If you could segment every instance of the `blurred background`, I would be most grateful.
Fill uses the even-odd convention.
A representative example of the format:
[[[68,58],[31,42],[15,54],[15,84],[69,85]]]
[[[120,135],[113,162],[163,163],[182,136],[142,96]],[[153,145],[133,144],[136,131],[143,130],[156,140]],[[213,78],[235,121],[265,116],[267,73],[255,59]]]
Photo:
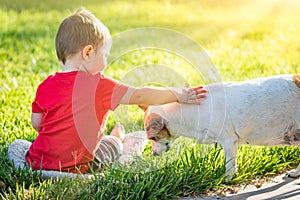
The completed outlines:
[[[201,47],[212,62],[211,67],[215,67],[218,74],[223,81],[239,81],[259,77],[287,73],[299,73],[300,55],[300,43],[299,39],[300,27],[300,16],[297,12],[300,8],[300,2],[296,0],[268,0],[264,1],[252,0],[173,0],[149,0],[145,1],[131,0],[108,1],[98,0],[85,1],[81,0],[51,1],[0,0],[0,44],[1,110],[0,115],[2,130],[15,129],[19,124],[25,137],[33,137],[29,119],[31,103],[35,95],[36,88],[41,81],[50,74],[61,70],[61,65],[57,61],[55,50],[55,35],[61,21],[82,6],[94,13],[109,29],[113,37],[128,31],[138,28],[153,27],[171,30],[181,35]],[[193,71],[193,66],[183,58],[171,52],[140,49],[119,57],[111,62],[104,73],[118,80],[122,80],[138,66],[144,66],[166,68],[166,73],[151,73],[154,78],[167,80],[163,83],[152,81],[144,85],[178,86],[175,81],[170,80],[162,74],[168,74],[171,69],[176,69],[175,77],[183,78],[177,83],[183,84],[182,80],[188,82],[193,86],[200,84],[206,84],[201,73]],[[175,48],[189,51],[193,54],[193,48],[188,46],[178,46],[174,40]],[[142,117],[142,112],[131,117],[141,125]],[[118,47],[118,42],[112,46],[112,51]],[[7,135],[7,130],[2,132]],[[130,75],[137,77],[134,73]],[[141,128],[139,124],[137,129]]]
[[[240,81],[258,77],[289,73],[300,73],[300,42],[299,38],[300,28],[300,1],[295,0],[142,0],[66,0],[62,1],[44,0],[0,0],[0,145],[0,191],[20,194],[19,199],[31,193],[43,195],[44,187],[50,187],[49,198],[64,198],[65,188],[69,188],[68,194],[76,199],[96,195],[103,195],[112,199],[135,199],[128,196],[132,195],[138,200],[142,191],[145,197],[156,199],[169,199],[175,196],[197,195],[193,192],[221,186],[223,170],[222,166],[223,158],[219,150],[206,154],[207,158],[202,159],[203,149],[190,145],[183,157],[170,168],[156,174],[143,174],[131,177],[120,173],[105,180],[100,177],[91,187],[75,182],[44,183],[36,188],[39,182],[35,174],[13,170],[7,158],[7,146],[16,139],[25,139],[32,141],[38,134],[32,129],[30,120],[31,106],[37,86],[49,75],[61,70],[61,65],[57,60],[55,49],[55,35],[61,21],[82,6],[94,13],[110,30],[113,38],[138,28],[154,27],[172,31],[190,41],[192,45],[181,46],[174,40],[169,41],[174,47],[191,55],[194,53],[194,44],[204,50],[195,55],[203,56],[211,62],[207,69],[217,69],[213,72],[223,81]],[[207,83],[204,71],[195,71],[195,66],[184,57],[171,51],[155,49],[137,49],[109,61],[105,74],[125,82],[138,80],[137,85],[177,86],[188,82],[193,86]],[[234,180],[239,181],[249,180],[255,176],[277,173],[298,163],[299,149],[293,148],[264,148],[246,147],[239,149],[239,176]],[[110,116],[108,123],[108,132],[112,129],[117,119],[123,123],[127,131],[143,130],[143,112],[136,107],[128,107],[124,110],[117,111],[115,116]],[[152,79],[137,79],[141,74],[150,75]],[[166,42],[166,34],[162,31],[160,35],[162,42]],[[120,43],[114,42],[112,51],[120,47]],[[146,153],[151,154],[151,146],[147,146]],[[145,31],[145,42],[150,39]],[[121,178],[124,182],[117,182]],[[30,188],[29,192],[23,188]]]

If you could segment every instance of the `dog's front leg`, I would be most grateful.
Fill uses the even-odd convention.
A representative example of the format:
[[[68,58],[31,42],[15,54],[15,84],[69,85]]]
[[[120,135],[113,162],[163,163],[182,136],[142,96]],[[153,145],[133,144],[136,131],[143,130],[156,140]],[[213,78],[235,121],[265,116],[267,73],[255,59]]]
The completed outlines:
[[[235,136],[234,138],[226,139],[221,143],[222,147],[223,147],[226,160],[226,171],[225,175],[226,177],[226,181],[228,181],[232,179],[234,175],[237,171],[237,158],[238,142],[237,142],[238,140]]]

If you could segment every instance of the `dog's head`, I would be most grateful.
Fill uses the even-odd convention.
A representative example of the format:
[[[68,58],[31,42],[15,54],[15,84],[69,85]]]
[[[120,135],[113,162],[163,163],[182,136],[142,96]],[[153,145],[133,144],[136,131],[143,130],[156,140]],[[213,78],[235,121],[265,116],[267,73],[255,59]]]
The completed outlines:
[[[146,130],[147,136],[148,139],[152,141],[152,150],[154,155],[161,155],[164,151],[166,152],[170,150],[175,139],[176,138],[172,137],[167,127],[168,123],[168,120],[166,119],[156,111],[157,112],[152,112],[152,110],[147,107],[139,106],[145,111],[144,120],[144,126]]]

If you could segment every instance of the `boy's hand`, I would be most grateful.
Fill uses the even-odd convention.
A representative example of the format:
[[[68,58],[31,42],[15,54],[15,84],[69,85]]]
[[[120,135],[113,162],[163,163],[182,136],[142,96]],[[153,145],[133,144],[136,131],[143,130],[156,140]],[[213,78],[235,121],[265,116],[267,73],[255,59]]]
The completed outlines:
[[[201,100],[202,99],[206,97],[207,91],[207,90],[202,87],[204,86],[200,86],[192,88],[191,89],[188,85],[187,87],[182,89],[182,94],[178,96],[178,101],[179,103],[188,104],[200,104]]]

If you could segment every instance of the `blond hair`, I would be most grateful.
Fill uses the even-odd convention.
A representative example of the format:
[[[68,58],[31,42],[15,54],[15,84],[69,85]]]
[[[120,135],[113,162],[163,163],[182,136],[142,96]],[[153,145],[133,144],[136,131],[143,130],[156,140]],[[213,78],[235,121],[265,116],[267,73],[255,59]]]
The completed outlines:
[[[63,20],[60,26],[56,35],[56,52],[58,58],[64,65],[67,57],[78,52],[83,49],[87,45],[92,45],[96,48],[99,44],[103,46],[105,41],[109,39],[110,35],[109,31],[105,25],[99,20],[90,12],[83,8],[78,9],[75,13]]]

